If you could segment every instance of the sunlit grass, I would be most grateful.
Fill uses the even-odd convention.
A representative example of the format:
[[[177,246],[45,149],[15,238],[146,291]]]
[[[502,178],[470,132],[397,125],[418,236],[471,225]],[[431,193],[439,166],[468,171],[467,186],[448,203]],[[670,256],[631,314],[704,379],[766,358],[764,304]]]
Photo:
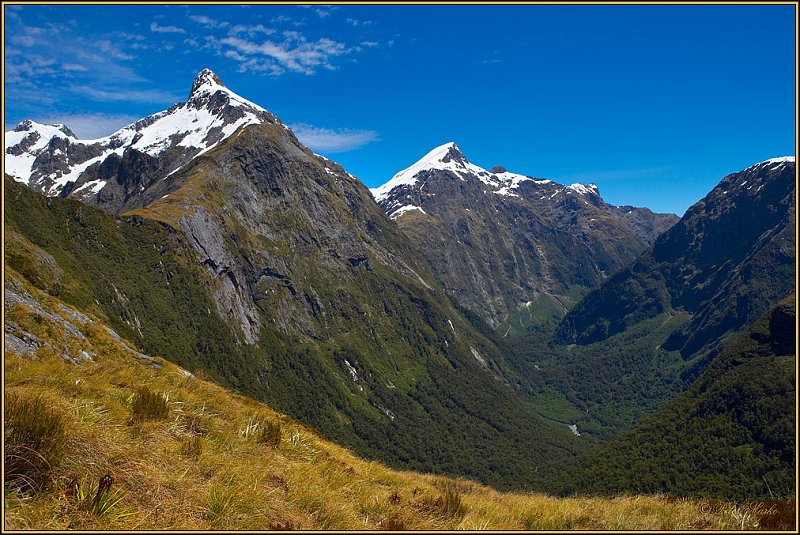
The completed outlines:
[[[622,496],[615,498],[557,498],[536,494],[502,493],[474,482],[390,469],[378,463],[362,460],[343,448],[322,440],[313,430],[251,399],[231,393],[216,385],[182,373],[168,362],[159,368],[138,364],[102,329],[87,325],[84,330],[91,345],[106,348],[90,362],[69,365],[55,355],[35,360],[7,352],[5,360],[6,390],[26,399],[47,399],[69,430],[63,453],[48,469],[49,484],[34,496],[5,491],[6,529],[247,529],[354,530],[369,529],[466,530],[665,529],[755,529],[764,512],[748,506],[725,504],[706,507],[703,502],[655,496]],[[149,399],[158,417],[132,419],[132,406],[144,387],[157,398]],[[108,473],[114,482],[91,512],[101,478]],[[84,498],[69,493],[76,483]]]

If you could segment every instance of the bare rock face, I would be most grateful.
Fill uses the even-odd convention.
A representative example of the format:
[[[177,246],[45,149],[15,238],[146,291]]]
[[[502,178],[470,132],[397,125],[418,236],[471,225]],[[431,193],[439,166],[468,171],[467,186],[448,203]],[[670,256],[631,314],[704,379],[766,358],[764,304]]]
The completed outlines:
[[[332,295],[333,289],[359,285],[359,278],[372,272],[377,262],[422,285],[431,287],[419,272],[393,250],[398,233],[373,202],[367,189],[338,165],[315,155],[299,143],[291,132],[277,125],[254,125],[171,177],[160,186],[159,192],[168,192],[146,205],[140,213],[167,220],[183,231],[197,251],[199,261],[216,282],[215,295],[220,314],[234,321],[243,330],[245,343],[255,343],[265,320],[285,335],[315,340],[329,336],[342,322],[340,295]]]
[[[253,344],[257,342],[259,327],[258,312],[249,293],[249,288],[240,284],[246,281],[245,276],[232,254],[227,251],[224,246],[227,236],[214,219],[204,208],[198,207],[192,214],[180,220],[181,228],[196,249],[201,264],[206,267],[209,273],[217,283],[213,291],[214,299],[221,316],[240,328],[244,338],[244,343]]]

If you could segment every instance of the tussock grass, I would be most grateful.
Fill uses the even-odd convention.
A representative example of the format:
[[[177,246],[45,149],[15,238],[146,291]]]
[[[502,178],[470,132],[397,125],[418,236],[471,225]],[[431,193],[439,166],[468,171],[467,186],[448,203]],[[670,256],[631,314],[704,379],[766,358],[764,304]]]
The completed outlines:
[[[125,497],[126,492],[119,488],[112,489],[113,479],[110,475],[105,475],[95,482],[86,476],[79,482],[70,482],[65,490],[65,495],[74,497],[75,504],[78,509],[98,517],[104,516],[115,519],[119,519],[136,514],[135,512],[123,510],[119,505]]]
[[[280,422],[271,420],[262,416],[257,415],[249,418],[241,432],[242,437],[246,440],[255,440],[257,443],[266,445],[275,448],[279,447],[281,439],[281,426]]]
[[[203,518],[211,522],[216,522],[226,518],[233,509],[233,505],[234,497],[232,493],[228,488],[216,487],[211,490],[207,496],[205,506],[202,511]]]
[[[5,434],[4,471],[6,488],[23,492],[35,492],[43,489],[48,482],[51,470],[55,469],[65,454],[67,439],[65,417],[40,396],[34,397],[30,394],[22,395],[15,392],[5,392],[4,397],[4,430]]]
[[[169,413],[169,409],[166,398],[162,395],[152,391],[148,386],[140,386],[132,399],[131,408],[134,422],[146,419],[163,419],[167,417]]]
[[[538,494],[502,493],[474,482],[393,470],[376,462],[364,461],[345,449],[320,438],[313,430],[259,403],[198,378],[185,376],[169,362],[159,369],[139,364],[101,329],[96,327],[85,332],[97,355],[93,361],[74,366],[56,357],[33,360],[8,352],[5,359],[6,388],[20,400],[45,399],[44,407],[62,419],[65,440],[54,440],[57,462],[48,461],[47,482],[35,496],[6,492],[5,529],[133,530],[138,529],[373,530],[548,530],[589,529],[598,530],[749,529],[780,526],[793,519],[786,506],[717,503],[711,508],[704,501],[675,499],[664,496],[621,496],[614,498],[557,498]],[[161,416],[142,418],[130,426],[137,388],[145,384],[152,395],[144,413]],[[114,479],[103,506],[91,511],[91,506],[101,477],[107,474]],[[83,500],[66,494],[72,481],[84,482]]]
[[[189,457],[198,458],[202,452],[202,437],[195,435],[191,435],[183,439],[180,445],[180,453],[185,456]]]

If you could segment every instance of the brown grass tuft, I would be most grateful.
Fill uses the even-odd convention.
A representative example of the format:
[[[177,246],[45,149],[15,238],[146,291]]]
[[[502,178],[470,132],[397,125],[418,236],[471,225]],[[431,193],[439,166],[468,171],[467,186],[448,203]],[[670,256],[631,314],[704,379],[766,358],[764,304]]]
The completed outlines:
[[[4,470],[6,486],[10,489],[25,492],[36,492],[43,489],[49,481],[50,473],[62,459],[65,454],[67,439],[65,419],[61,413],[54,409],[40,397],[21,396],[15,393],[5,393],[4,398],[4,429],[5,433]]]
[[[131,409],[133,416],[132,420],[135,422],[147,419],[164,419],[169,415],[169,410],[166,399],[163,395],[156,393],[147,386],[140,386],[132,399]]]

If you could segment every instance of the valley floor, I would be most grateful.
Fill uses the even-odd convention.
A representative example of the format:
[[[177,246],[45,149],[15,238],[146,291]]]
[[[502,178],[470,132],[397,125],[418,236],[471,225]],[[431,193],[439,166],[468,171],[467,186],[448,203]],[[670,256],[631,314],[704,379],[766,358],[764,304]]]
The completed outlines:
[[[312,430],[256,402],[194,376],[161,359],[145,357],[129,348],[101,323],[32,288],[14,272],[6,268],[6,331],[19,345],[5,352],[6,480],[9,475],[9,455],[25,456],[24,427],[31,433],[63,435],[64,439],[51,441],[43,454],[54,461],[35,475],[43,476],[36,494],[4,491],[4,529],[98,529],[109,530],[146,529],[335,529],[444,530],[455,529],[552,530],[579,529],[643,530],[752,529],[778,527],[779,504],[737,504],[679,499],[663,496],[622,496],[614,498],[557,498],[534,494],[503,493],[469,481],[395,470],[357,458],[345,449],[323,440]],[[22,406],[52,417],[37,419],[40,425],[27,422]],[[98,481],[107,473],[113,478],[110,489],[97,493]]]

